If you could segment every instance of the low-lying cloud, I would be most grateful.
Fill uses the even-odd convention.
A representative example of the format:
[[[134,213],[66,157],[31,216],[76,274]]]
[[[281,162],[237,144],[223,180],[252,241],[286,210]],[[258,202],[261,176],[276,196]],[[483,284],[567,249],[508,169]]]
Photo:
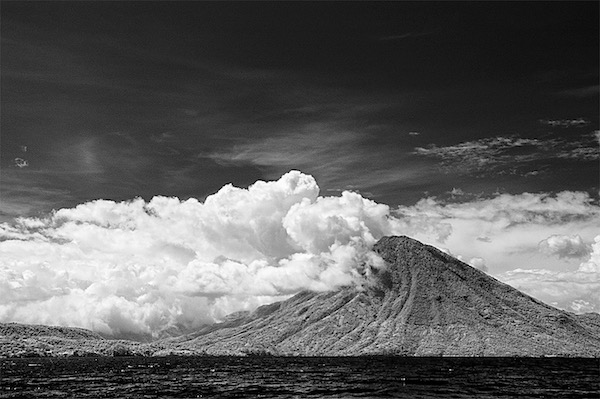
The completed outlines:
[[[555,255],[561,258],[580,258],[588,255],[590,250],[589,245],[587,245],[579,235],[567,236],[569,235],[553,235],[541,241],[539,245],[540,251],[549,255]]]
[[[600,300],[596,294],[600,271],[600,236],[592,244],[600,218],[600,209],[586,193],[564,192],[555,195],[541,194],[502,195],[460,203],[444,203],[434,198],[423,199],[414,205],[394,210],[347,190],[339,196],[321,196],[314,177],[293,170],[276,181],[258,181],[246,189],[227,185],[203,201],[157,196],[148,201],[142,199],[120,202],[99,200],[56,211],[46,218],[19,218],[13,223],[0,225],[0,321],[77,326],[116,336],[138,335],[159,336],[166,332],[185,332],[222,319],[229,313],[253,309],[260,305],[283,299],[302,290],[328,291],[343,286],[362,284],[373,268],[383,267],[383,261],[370,249],[381,236],[404,234],[448,250],[460,259],[544,300],[572,310],[600,310]],[[578,255],[581,265],[574,271],[544,270],[553,261],[555,267],[567,269]],[[541,254],[542,241],[549,252]]]
[[[245,190],[227,185],[202,203],[194,199],[183,201],[176,198],[155,197],[149,202],[139,199],[120,203],[102,200],[85,203],[74,208],[58,210],[46,219],[21,218],[14,225],[2,224],[0,248],[0,321],[9,321],[79,326],[114,335],[135,334],[158,334],[165,329],[174,328],[184,331],[219,320],[230,312],[252,309],[259,305],[280,299],[304,289],[329,290],[361,282],[361,276],[368,274],[371,267],[382,267],[382,260],[369,250],[378,238],[395,232],[388,207],[366,199],[355,193],[345,192],[339,197],[319,197],[319,188],[312,177],[293,170],[274,182],[257,182]]]
[[[575,312],[600,311],[600,208],[595,200],[587,193],[565,191],[552,195],[541,193],[505,194],[458,203],[446,203],[435,198],[422,199],[413,206],[400,207],[392,213],[401,221],[404,233],[424,242],[449,250],[453,255],[477,268],[487,267],[495,277],[547,303]]]

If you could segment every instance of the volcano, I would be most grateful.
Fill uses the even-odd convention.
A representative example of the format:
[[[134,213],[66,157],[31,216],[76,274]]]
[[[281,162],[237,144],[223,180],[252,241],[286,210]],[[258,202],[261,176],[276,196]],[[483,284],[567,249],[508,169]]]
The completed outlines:
[[[89,337],[80,329],[66,334],[64,328],[45,329],[42,325],[24,329],[16,324],[0,325],[0,356],[38,353],[43,349],[43,356],[64,355],[167,355],[171,354],[192,355],[352,356],[381,355],[416,356],[561,356],[600,357],[600,313],[577,315],[551,307],[434,248],[407,237],[384,237],[372,248],[385,260],[385,267],[373,270],[362,286],[346,287],[334,292],[302,292],[287,300],[260,307],[251,313],[238,313],[230,315],[225,322],[204,327],[194,333],[144,344],[138,342],[109,340],[95,335]],[[27,331],[36,331],[33,338]]]
[[[169,342],[182,350],[212,354],[244,354],[326,356],[392,355],[419,356],[600,356],[600,314],[577,315],[551,307],[432,247],[407,237],[384,237],[373,248],[384,260],[387,267],[374,273],[369,283],[362,287],[347,287],[336,292],[302,292],[288,300],[261,307],[251,314],[232,315],[228,321],[208,327],[193,334],[175,339]]]

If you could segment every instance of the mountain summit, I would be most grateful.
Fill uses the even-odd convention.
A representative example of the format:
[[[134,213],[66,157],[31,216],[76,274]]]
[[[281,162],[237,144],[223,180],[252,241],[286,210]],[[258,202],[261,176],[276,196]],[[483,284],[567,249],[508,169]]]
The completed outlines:
[[[19,325],[4,325],[5,332],[0,328],[0,356],[40,353],[45,356],[60,354],[109,355],[125,354],[162,355],[172,354],[207,355],[355,356],[366,355],[439,356],[569,356],[600,357],[600,314],[577,315],[551,307],[434,248],[407,237],[384,237],[372,248],[385,260],[385,267],[373,270],[362,286],[346,287],[334,292],[302,292],[287,300],[260,307],[253,312],[232,314],[225,322],[208,326],[191,334],[144,344],[136,342],[106,340],[99,337],[84,337],[79,330],[64,338],[47,336],[41,326],[35,326],[36,336],[34,340]]]
[[[303,292],[285,301],[261,307],[254,312],[171,341],[182,350],[201,351],[208,354],[255,354],[329,356],[351,355],[482,356],[541,356],[545,355],[600,356],[600,314],[591,314],[579,316],[549,306],[432,247],[407,237],[384,237],[373,248],[386,262],[386,268],[375,272],[364,288],[348,287],[338,291],[321,293]]]

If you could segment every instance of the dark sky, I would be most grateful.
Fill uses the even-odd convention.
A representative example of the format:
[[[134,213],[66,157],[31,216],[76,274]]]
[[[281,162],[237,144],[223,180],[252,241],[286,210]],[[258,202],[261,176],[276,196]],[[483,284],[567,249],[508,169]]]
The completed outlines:
[[[347,188],[389,205],[410,204],[426,196],[449,196],[452,190],[478,195],[530,192],[587,191],[598,197],[599,175],[598,122],[599,106],[599,2],[334,2],[328,3],[182,2],[1,2],[1,220],[45,212],[99,198],[119,200],[160,195],[203,198],[227,183],[245,187],[258,179],[275,179],[293,168],[316,177],[323,195],[335,195]]]

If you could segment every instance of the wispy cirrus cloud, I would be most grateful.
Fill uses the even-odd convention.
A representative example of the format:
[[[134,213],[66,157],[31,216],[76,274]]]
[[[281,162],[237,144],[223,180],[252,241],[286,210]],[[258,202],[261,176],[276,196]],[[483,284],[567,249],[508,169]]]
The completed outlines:
[[[587,86],[564,90],[558,93],[562,96],[569,97],[583,98],[588,97],[598,97],[600,94],[600,85],[590,85],[592,86]]]
[[[413,38],[423,37],[426,36],[430,36],[436,33],[435,31],[410,31],[412,32],[407,32],[399,34],[383,36],[379,37],[379,41],[395,41]]]
[[[265,171],[268,177],[276,176],[286,170],[293,168],[304,170],[317,177],[324,187],[331,191],[342,191],[347,189],[363,192],[366,196],[369,191],[374,192],[375,188],[388,189],[398,185],[400,181],[406,182],[417,181],[430,171],[410,166],[408,162],[403,165],[397,162],[403,157],[408,158],[408,152],[391,146],[385,149],[378,147],[376,152],[371,149],[373,137],[366,131],[360,131],[346,127],[341,121],[327,123],[311,123],[289,128],[283,133],[273,133],[260,139],[239,140],[231,147],[201,155],[225,166],[234,165],[238,166],[249,165],[258,167]]]
[[[27,176],[24,175],[27,169],[22,170],[16,169],[4,169],[2,175],[1,195],[0,208],[0,222],[9,221],[18,216],[30,215],[35,214],[41,210],[48,210],[61,204],[73,200],[71,191],[57,188],[47,182],[47,176],[42,176],[34,172],[27,171]]]
[[[580,127],[578,128],[584,127],[590,124],[590,121],[584,118],[578,118],[574,119],[557,119],[553,120],[545,119],[540,119],[539,122],[544,125],[547,125],[553,127],[559,127],[563,128],[574,127]]]
[[[491,173],[529,176],[538,174],[536,163],[556,159],[569,159],[579,161],[595,161],[600,159],[600,154],[595,133],[580,136],[576,139],[568,139],[564,137],[524,138],[517,136],[499,136],[469,141],[447,146],[438,146],[434,144],[415,148],[414,154],[427,157],[439,159],[442,170],[483,176]]]
[[[264,166],[287,166],[291,165],[306,166],[312,165],[318,169],[329,169],[333,172],[338,172],[353,160],[349,156],[353,148],[361,142],[362,138],[360,134],[352,131],[339,130],[324,124],[314,124],[290,133],[267,137],[261,140],[250,140],[237,144],[230,150],[211,153],[209,157],[220,163],[251,163]],[[335,157],[329,156],[333,150],[337,151]]]

